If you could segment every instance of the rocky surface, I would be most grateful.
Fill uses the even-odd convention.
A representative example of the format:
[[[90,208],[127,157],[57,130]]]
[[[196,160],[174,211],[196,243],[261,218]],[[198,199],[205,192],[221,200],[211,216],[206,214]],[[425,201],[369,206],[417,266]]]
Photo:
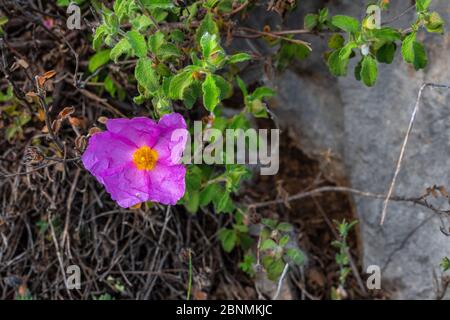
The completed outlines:
[[[399,51],[393,65],[379,65],[379,77],[375,87],[367,88],[354,79],[352,70],[347,77],[336,79],[330,75],[321,57],[327,40],[315,37],[307,38],[312,42],[315,53],[305,61],[295,64],[282,74],[266,81],[277,87],[279,95],[272,107],[283,128],[288,128],[303,150],[320,159],[325,153],[334,160],[331,165],[338,181],[347,180],[349,185],[358,189],[379,193],[386,193],[394,172],[395,165],[419,88],[423,82],[450,83],[450,40],[448,36],[421,34],[428,50],[429,63],[425,70],[417,72],[401,61]],[[440,232],[441,221],[435,214],[425,209],[403,203],[390,203],[386,220],[383,226],[379,225],[383,201],[356,197],[354,201],[359,215],[364,253],[364,266],[379,265],[382,271],[382,287],[392,292],[392,297],[399,299],[432,299],[436,297],[434,274],[440,275],[439,264],[444,255],[450,255],[450,238]],[[418,196],[428,187],[436,184],[450,187],[450,93],[442,90],[426,89],[395,190],[395,195]],[[330,7],[330,12],[361,17],[364,13],[363,5],[354,1],[339,1],[339,4]],[[303,23],[297,18],[322,6],[318,0],[312,7],[303,8],[287,22],[287,27],[299,28]],[[432,7],[441,13],[446,22],[450,24],[450,9],[446,0],[434,0]],[[395,16],[411,5],[404,1],[392,1],[391,9],[382,20]],[[255,26],[278,22],[271,15],[265,20],[257,19],[249,20],[249,24]],[[414,11],[395,22],[398,26],[405,27],[413,18]]]

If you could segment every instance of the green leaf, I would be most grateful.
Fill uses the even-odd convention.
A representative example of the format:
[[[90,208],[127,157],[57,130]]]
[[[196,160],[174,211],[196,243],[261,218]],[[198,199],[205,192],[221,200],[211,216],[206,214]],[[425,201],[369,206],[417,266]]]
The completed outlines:
[[[285,266],[285,263],[280,259],[276,259],[278,260],[275,260],[267,266],[268,278],[273,281],[276,281],[282,273]]]
[[[318,24],[319,20],[319,16],[316,14],[307,14],[304,19],[304,28],[308,30],[313,30]]]
[[[192,84],[194,80],[193,77],[193,73],[194,71],[190,69],[184,69],[183,71],[173,77],[170,83],[169,88],[169,95],[170,99],[183,100],[184,93],[187,88]]]
[[[370,87],[374,85],[376,81],[377,77],[377,62],[370,56],[365,56],[362,61],[361,72],[361,78],[364,84]]]
[[[112,49],[110,53],[110,58],[116,63],[121,55],[128,53],[131,49],[131,46],[127,39],[128,38],[122,38]]]
[[[414,56],[414,60],[413,64],[416,71],[417,70],[425,68],[428,62],[427,56],[425,48],[422,44],[418,42],[414,42],[413,45]]]
[[[441,35],[444,31],[444,22],[440,15],[436,12],[433,12],[425,18],[425,26],[428,32],[437,33],[441,33]]]
[[[220,91],[220,93],[219,100],[223,100],[228,98],[231,97],[232,93],[232,87],[230,83],[221,76],[213,74],[212,77],[213,77],[216,84]]]
[[[271,239],[267,239],[263,241],[260,248],[262,250],[271,250],[276,248],[277,246],[277,244]]]
[[[208,205],[213,199],[216,194],[220,191],[220,187],[216,184],[211,184],[209,185],[201,191],[200,196],[200,206],[202,206],[203,207]]]
[[[344,61],[342,62],[348,61],[352,53],[352,50],[357,47],[356,43],[352,41],[349,41],[345,46],[340,49],[339,56],[340,60]]]
[[[147,56],[138,60],[135,70],[135,77],[139,84],[149,92],[154,93],[159,87],[159,81],[158,76],[152,66],[152,62]]]
[[[13,87],[10,85],[9,85],[6,90],[6,93],[2,93],[4,92],[0,91],[0,102],[6,102],[10,100],[14,97]]]
[[[104,86],[106,91],[113,97],[115,97],[115,96],[117,89],[112,79],[108,76],[107,76],[104,81]]]
[[[148,17],[144,15],[138,15],[131,21],[132,27],[132,29],[139,31],[143,31],[147,29],[146,28],[153,24],[152,20]]]
[[[402,42],[402,46],[401,51],[404,61],[408,63],[413,63],[414,61],[414,54],[413,45],[416,39],[416,33],[414,32],[406,36]]]
[[[181,56],[181,54],[179,50],[174,44],[170,43],[166,43],[161,46],[158,51],[158,54],[157,54],[160,59],[165,60],[171,57],[177,57]]]
[[[444,257],[441,262],[442,263],[440,265],[445,273],[447,271],[450,270],[450,259],[448,257]]]
[[[189,212],[193,214],[197,213],[199,206],[200,195],[197,189],[193,191],[188,193],[186,197],[184,199],[185,206],[188,211]]]
[[[345,40],[343,36],[339,34],[334,34],[329,38],[328,43],[328,47],[331,49],[339,49],[343,47],[345,42]]]
[[[213,200],[214,206],[216,213],[220,213],[224,212],[225,213],[229,213],[233,211],[234,207],[229,193],[225,191],[223,191],[217,195]]]
[[[290,238],[288,235],[284,235],[279,241],[279,245],[282,247],[285,247],[288,242],[289,242]]]
[[[416,41],[416,33],[412,33],[405,38],[402,43],[402,55],[406,63],[412,63],[416,70],[422,69],[426,66],[428,61],[426,52],[424,46],[420,43]]]
[[[276,95],[276,92],[270,88],[264,86],[256,88],[251,95],[254,99],[262,99],[266,97],[272,97]]]
[[[154,20],[158,23],[163,22],[168,16],[168,11],[167,13],[166,9],[158,8],[152,8],[154,9],[150,9],[152,15]]]
[[[57,2],[56,2],[58,6],[66,6],[66,7],[70,5],[71,3],[75,3],[75,4],[79,5],[83,4],[84,0],[57,0]]]
[[[218,234],[219,239],[221,242],[223,249],[227,252],[231,252],[234,248],[236,244],[237,240],[237,235],[235,230],[231,229],[221,229]]]
[[[328,60],[328,65],[331,73],[335,76],[345,76],[347,73],[348,59],[341,59],[340,54],[340,49],[334,51],[329,55]]]
[[[220,11],[224,13],[228,13],[232,12],[233,8],[233,0],[221,0],[217,7]]]
[[[390,42],[386,43],[377,50],[376,55],[377,60],[381,63],[385,63],[390,64],[393,60],[395,55],[396,47],[397,47],[395,43],[393,42]]]
[[[228,128],[231,129],[241,129],[246,130],[250,128],[250,123],[248,119],[246,118],[245,114],[241,112],[241,113],[237,114],[231,119],[231,123],[228,124]],[[227,165],[227,171],[232,172],[230,171],[235,171],[239,172],[239,175],[246,173],[246,174],[242,176],[243,180],[250,177],[249,172],[244,165],[237,164],[235,165]],[[235,168],[230,168],[233,167]]]
[[[131,30],[126,33],[127,38],[133,50],[135,55],[140,58],[146,56],[147,54],[147,47],[145,39],[143,35],[138,32],[134,30]]]
[[[319,23],[321,24],[325,24],[327,21],[329,17],[329,12],[328,8],[323,8],[319,10]]]
[[[249,172],[247,168],[243,165],[226,165],[226,171],[227,185],[226,183],[227,190],[233,191],[237,191],[241,181],[249,177]],[[234,123],[230,124],[230,128],[243,128],[245,127],[241,121],[242,120],[246,120],[241,114],[234,117],[233,120]],[[236,126],[236,122],[240,123]]]
[[[254,117],[259,118],[268,118],[267,107],[265,103],[264,103],[259,99],[252,99],[251,102],[246,104],[246,105],[251,113],[252,113]]]
[[[277,225],[277,224],[276,220],[272,219],[265,218],[263,219],[262,219],[261,223],[266,226],[270,228],[271,229],[275,229]]]
[[[220,0],[205,0],[203,6],[204,4],[204,7],[209,9],[213,9],[219,1]]]
[[[351,33],[355,33],[359,31],[360,30],[360,26],[359,21],[352,17],[343,15],[337,15],[332,17],[332,24],[338,28],[346,32]]]
[[[186,178],[186,189],[189,193],[190,192],[200,189],[201,185],[202,175],[202,171],[199,166],[193,165],[195,166],[190,166],[187,171]]]
[[[255,275],[254,265],[256,262],[256,260],[253,255],[249,254],[246,254],[244,257],[244,261],[239,264],[239,266],[241,269],[242,270],[252,277]]]
[[[152,53],[156,55],[158,52],[161,46],[165,43],[164,35],[159,29],[158,31],[151,35],[148,40],[148,45],[149,49]]]
[[[210,111],[211,112],[213,112],[215,108],[220,101],[219,99],[220,93],[220,91],[212,75],[208,74],[205,80],[202,85],[203,99],[203,103],[206,109]]]
[[[251,60],[252,56],[246,53],[237,53],[239,54],[235,54],[230,57],[229,58],[228,62],[232,64],[233,64],[246,61]]]
[[[363,56],[360,61],[359,61],[355,67],[354,71],[354,75],[356,80],[359,81],[361,80],[361,74],[362,64]]]
[[[419,12],[425,11],[429,6],[430,5],[432,0],[416,0],[416,11]]]
[[[171,0],[140,0],[144,6],[148,9],[169,9],[174,7],[173,1]]]
[[[93,72],[103,65],[107,63],[110,59],[110,49],[106,49],[108,50],[103,50],[98,52],[92,56],[89,60],[88,69],[91,72]]]
[[[236,76],[236,81],[238,86],[242,92],[244,96],[244,100],[248,95],[248,92],[246,88],[246,86],[242,79],[238,76]]]
[[[127,0],[116,0],[114,3],[113,8],[114,12],[119,19],[120,20],[128,13],[129,3],[129,1]]]
[[[186,108],[191,109],[194,105],[198,98],[202,96],[201,87],[201,86],[200,82],[196,81],[194,81],[186,90],[183,96],[183,101]]]
[[[197,30],[196,35],[196,39],[199,44],[200,40],[205,33],[209,33],[210,35],[214,35],[218,36],[219,32],[219,31],[218,27],[213,18],[212,14],[208,12],[202,21]]]
[[[380,40],[393,42],[401,39],[401,34],[398,30],[388,27],[384,27],[379,29],[374,29],[370,31],[370,34],[376,38]]]
[[[107,28],[106,26],[102,24],[96,28],[95,33],[93,39],[93,43],[92,45],[94,50],[97,51],[98,51],[103,43],[103,39],[104,37],[107,33]]]
[[[281,231],[284,232],[291,232],[293,229],[292,225],[288,223],[284,222],[282,222],[277,225],[276,229]]]
[[[172,31],[170,35],[171,38],[174,42],[179,44],[183,42],[185,37],[183,32],[181,30],[177,29],[176,29]]]
[[[217,36],[208,32],[207,32],[205,33],[204,33],[200,40],[200,45],[202,50],[202,54],[204,58],[209,58],[212,54],[216,52],[218,47]]]
[[[286,250],[286,254],[295,264],[302,265],[305,261],[305,256],[299,249],[295,248],[290,248]]]

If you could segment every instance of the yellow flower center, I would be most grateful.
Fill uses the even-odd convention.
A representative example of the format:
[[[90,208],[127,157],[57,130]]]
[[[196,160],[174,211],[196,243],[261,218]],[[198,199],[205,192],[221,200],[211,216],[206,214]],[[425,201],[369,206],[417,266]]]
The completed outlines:
[[[137,168],[137,169],[142,170],[152,170],[155,166],[158,159],[158,153],[154,150],[147,146],[143,146],[135,151],[133,155],[133,161]]]

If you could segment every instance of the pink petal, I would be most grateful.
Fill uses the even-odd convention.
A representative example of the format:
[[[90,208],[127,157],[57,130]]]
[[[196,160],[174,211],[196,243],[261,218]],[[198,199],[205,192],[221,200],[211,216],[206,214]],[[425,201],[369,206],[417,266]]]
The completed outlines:
[[[132,142],[138,147],[144,146],[145,145],[150,147],[154,146],[158,139],[159,133],[159,129],[157,124],[152,120],[148,118],[144,117],[137,117],[132,119],[121,118],[115,119],[109,119],[106,124],[108,130],[115,133],[127,138]]]
[[[103,182],[103,176],[113,174],[118,171],[124,166],[132,160],[132,155],[136,148],[135,146],[125,139],[110,132],[101,132],[93,135],[89,140],[88,146],[81,159],[85,168],[89,171],[101,182]]]
[[[171,113],[173,114],[166,115],[161,118],[158,125],[161,131],[160,136],[154,148],[158,152],[159,160],[162,163],[166,165],[172,165],[179,164],[181,160],[182,154],[185,148],[188,136],[188,132],[186,129],[186,124],[184,119],[179,113]]]
[[[152,171],[148,171],[151,187],[149,191],[149,200],[168,205],[175,205],[178,200],[182,198],[185,192],[185,178],[186,170],[183,165],[178,165],[168,166],[158,163]]]
[[[131,163],[122,169],[123,170],[113,175],[104,177],[104,184],[107,192],[111,194],[111,198],[117,202],[121,207],[128,208],[139,203],[144,202],[149,200],[150,181],[149,179],[148,172],[144,170],[139,170]]]

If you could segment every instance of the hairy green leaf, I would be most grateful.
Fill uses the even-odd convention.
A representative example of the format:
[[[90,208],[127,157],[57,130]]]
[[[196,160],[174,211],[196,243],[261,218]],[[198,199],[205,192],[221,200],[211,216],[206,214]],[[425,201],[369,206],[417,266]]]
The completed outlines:
[[[417,70],[425,68],[428,62],[427,56],[425,48],[422,44],[418,42],[414,42],[413,45],[414,59],[413,63],[415,70]]]
[[[272,239],[267,239],[263,241],[260,248],[262,250],[267,250],[274,249],[278,246],[277,245]]]
[[[205,107],[208,111],[213,112],[215,108],[220,101],[219,99],[220,95],[220,91],[212,75],[208,74],[205,80],[202,85],[203,99],[203,103]]]
[[[131,50],[131,46],[127,38],[122,38],[112,49],[110,53],[110,58],[116,63],[121,55],[126,54]]]
[[[319,20],[319,16],[316,14],[307,14],[304,19],[304,28],[308,30],[313,30],[318,24]]]
[[[345,76],[347,73],[348,59],[342,59],[340,56],[340,49],[334,51],[329,55],[328,60],[328,65],[331,73],[335,76]]]
[[[165,43],[164,35],[159,29],[158,31],[151,35],[148,40],[148,45],[149,49],[153,54],[157,54],[160,47]]]
[[[305,255],[299,249],[295,248],[290,248],[286,250],[286,254],[294,263],[298,265],[302,265],[305,261]]]
[[[169,9],[174,7],[174,4],[172,0],[140,0],[145,7],[149,9]]]
[[[221,76],[213,74],[212,77],[213,77],[216,84],[220,91],[219,101],[220,100],[226,99],[232,96],[232,87],[230,83]]]
[[[253,98],[258,99],[262,99],[266,97],[271,97],[276,95],[275,91],[270,88],[264,86],[256,88],[251,95]]]
[[[229,229],[221,229],[218,234],[219,239],[221,242],[223,249],[227,252],[231,252],[234,248],[236,244],[237,240],[237,235],[235,230]]]
[[[395,43],[393,42],[390,42],[386,43],[378,49],[376,53],[376,57],[379,62],[384,63],[390,64],[393,60],[395,55],[396,47],[397,47]]]
[[[228,62],[232,64],[240,62],[245,62],[243,61],[251,60],[251,55],[250,55],[246,53],[238,53],[233,55],[229,58]]]
[[[360,26],[359,21],[352,17],[343,15],[337,15],[332,17],[332,24],[338,28],[346,32],[351,33],[355,33],[359,31],[360,30]]]
[[[416,0],[416,11],[419,12],[425,11],[429,6],[430,5],[432,0]]]
[[[444,22],[440,15],[436,12],[433,12],[425,18],[425,26],[428,32],[437,33],[441,33],[441,35],[444,31]]]
[[[169,88],[169,96],[171,99],[175,99],[182,100],[184,95],[185,90],[194,82],[193,75],[194,70],[191,68],[188,69],[186,68],[178,74],[173,77],[170,83]]]
[[[147,55],[147,47],[145,39],[143,35],[138,32],[134,30],[131,30],[126,33],[127,38],[133,50],[135,55],[140,58],[141,58]]]
[[[159,80],[158,76],[152,66],[152,62],[147,56],[138,60],[135,70],[135,75],[136,79],[141,86],[149,92],[154,93],[159,87]]]
[[[386,41],[391,41],[389,42],[400,40],[401,38],[401,34],[398,30],[388,27],[383,27],[379,29],[374,29],[370,31],[370,34],[379,40]]]
[[[403,41],[401,50],[403,58],[405,62],[413,64],[414,68],[417,70],[422,69],[426,66],[428,61],[426,52],[424,46],[420,43],[416,41],[416,33],[412,33],[406,37]]]
[[[370,56],[365,56],[362,61],[361,70],[361,78],[364,84],[370,87],[374,85],[376,81],[377,77],[377,62]]]
[[[334,34],[329,38],[328,43],[328,47],[331,49],[339,49],[343,47],[345,42],[345,40],[343,36],[339,34]]]
[[[206,15],[199,26],[196,32],[196,39],[199,44],[202,37],[205,33],[209,33],[210,35],[214,35],[218,36],[219,32],[218,26],[215,22],[211,13],[207,13]]]
[[[412,33],[407,36],[406,36],[402,42],[401,52],[403,57],[404,61],[408,63],[413,63],[414,61],[414,54],[413,45],[416,39],[416,33]]]
[[[98,52],[92,56],[89,60],[88,68],[90,72],[93,72],[103,65],[107,63],[110,59],[110,55],[111,49],[106,49],[108,50],[103,50]]]

